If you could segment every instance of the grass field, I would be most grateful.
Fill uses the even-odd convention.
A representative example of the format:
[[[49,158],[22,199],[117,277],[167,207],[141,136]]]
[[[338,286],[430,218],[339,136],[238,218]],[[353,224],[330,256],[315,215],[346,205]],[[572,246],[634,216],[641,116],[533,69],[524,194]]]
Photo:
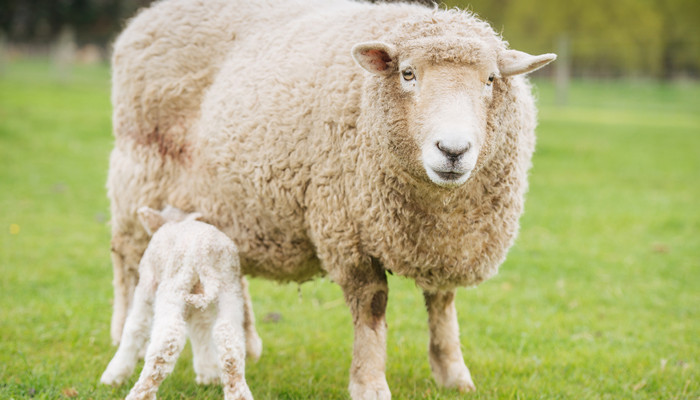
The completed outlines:
[[[542,81],[537,87],[541,109],[537,149],[520,237],[497,277],[477,288],[457,292],[463,351],[479,391],[468,396],[438,388],[431,378],[427,357],[427,325],[420,292],[409,280],[391,276],[390,285],[387,380],[396,399],[700,399],[700,84],[574,82],[567,107],[553,105],[553,87]],[[99,377],[113,354],[108,332],[112,297],[109,251],[108,206],[104,186],[111,143],[108,68],[78,67],[68,80],[57,77],[44,62],[9,63],[0,79],[0,398],[79,399],[108,399],[126,396],[130,385],[112,388],[99,385]],[[247,367],[247,379],[256,399],[345,399],[352,340],[351,320],[338,288],[325,279],[299,286],[255,280],[250,283],[264,349],[262,360]],[[189,346],[159,392],[161,399],[222,398],[220,388],[195,385]]]

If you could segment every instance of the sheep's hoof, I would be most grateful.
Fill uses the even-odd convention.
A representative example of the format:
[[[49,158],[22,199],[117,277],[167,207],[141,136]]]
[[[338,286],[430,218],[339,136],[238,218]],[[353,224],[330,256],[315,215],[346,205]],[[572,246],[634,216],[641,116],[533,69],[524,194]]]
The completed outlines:
[[[469,384],[465,384],[464,386],[459,386],[458,389],[460,393],[464,393],[475,392],[476,390],[476,388],[473,382]]]
[[[380,381],[376,381],[365,384],[351,383],[349,387],[350,395],[352,400],[391,400],[391,394],[388,386],[385,380]]]
[[[469,370],[463,362],[455,362],[438,369],[432,362],[433,375],[438,384],[446,388],[455,388],[463,393],[476,391],[476,389]]]

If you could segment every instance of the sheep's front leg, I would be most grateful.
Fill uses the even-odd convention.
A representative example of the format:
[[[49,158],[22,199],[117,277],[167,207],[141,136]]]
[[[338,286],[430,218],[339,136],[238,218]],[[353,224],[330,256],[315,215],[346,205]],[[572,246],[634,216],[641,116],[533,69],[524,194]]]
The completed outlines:
[[[456,388],[463,392],[476,390],[469,371],[464,362],[460,347],[459,334],[459,329],[454,301],[454,291],[445,291],[429,292],[425,291],[424,296],[428,315],[430,335],[429,352],[429,361],[435,380],[444,387]]]
[[[386,335],[387,327],[385,317],[385,312],[388,295],[388,286],[384,270],[377,262],[373,262],[371,266],[356,269],[348,282],[341,283],[345,298],[353,316],[354,330],[354,337],[353,354],[351,366],[349,390],[352,400],[390,400],[391,394],[385,376],[386,350]]]

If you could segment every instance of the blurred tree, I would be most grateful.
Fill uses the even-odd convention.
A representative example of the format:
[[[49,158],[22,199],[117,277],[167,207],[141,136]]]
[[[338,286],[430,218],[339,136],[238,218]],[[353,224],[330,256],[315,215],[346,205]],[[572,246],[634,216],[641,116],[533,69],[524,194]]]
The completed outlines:
[[[669,77],[678,72],[697,77],[700,73],[700,3],[696,0],[618,0],[613,2],[600,0],[570,0],[565,2],[553,0],[446,0],[447,5],[470,9],[492,23],[515,48],[537,53],[555,51],[558,38],[567,37],[570,43],[571,69],[574,75],[614,76],[629,75],[661,75]]]
[[[662,62],[661,77],[670,78],[680,74],[698,77],[700,73],[700,1],[694,0],[655,0],[656,11],[661,15],[663,22],[659,36],[662,42]]]
[[[445,0],[445,4],[472,10],[491,23],[515,48],[535,53],[556,51],[556,43],[563,37],[569,42],[570,68],[574,76],[655,76],[667,78],[679,75],[700,77],[700,0],[568,0]],[[123,26],[125,20],[134,14],[137,9],[148,5],[153,0],[0,0],[0,30],[6,33],[8,41],[36,44],[47,44],[67,25],[75,29],[78,43],[108,44]],[[409,1],[432,5],[432,0],[367,0],[372,2],[385,1]]]
[[[34,44],[45,44],[53,40],[64,27],[70,26],[76,30],[78,43],[90,43],[107,44],[122,26],[122,21],[132,15],[138,8],[149,4],[153,0],[0,0],[0,30],[6,32],[10,41]]]

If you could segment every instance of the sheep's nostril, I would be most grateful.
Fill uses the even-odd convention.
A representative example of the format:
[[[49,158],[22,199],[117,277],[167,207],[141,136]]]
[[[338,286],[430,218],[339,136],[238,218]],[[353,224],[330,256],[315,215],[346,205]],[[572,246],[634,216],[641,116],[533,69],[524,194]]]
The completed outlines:
[[[470,150],[471,146],[471,142],[467,142],[466,144],[459,146],[449,146],[439,141],[436,144],[437,148],[447,157],[452,160],[456,160],[457,159]]]

